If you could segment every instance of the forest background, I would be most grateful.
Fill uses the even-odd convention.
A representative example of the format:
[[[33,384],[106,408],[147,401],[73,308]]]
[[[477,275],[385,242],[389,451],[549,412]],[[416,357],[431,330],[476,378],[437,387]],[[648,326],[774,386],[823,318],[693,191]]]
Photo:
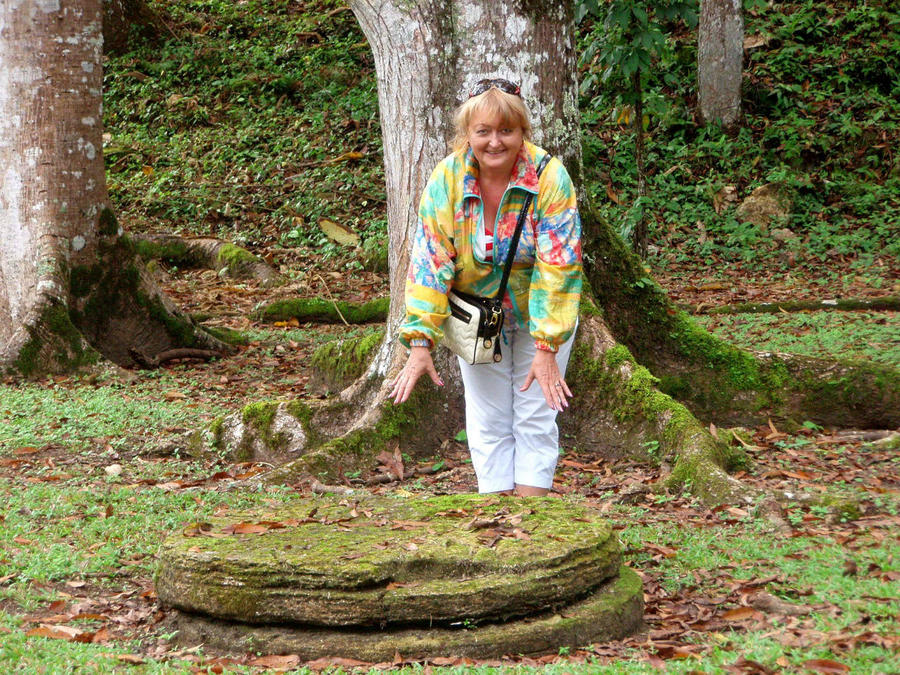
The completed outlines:
[[[160,21],[155,36],[138,36],[105,63],[104,151],[111,196],[120,221],[131,232],[215,237],[246,247],[290,279],[276,288],[187,266],[174,252],[155,266],[165,289],[206,326],[240,332],[240,355],[214,363],[177,362],[158,370],[4,382],[0,391],[0,491],[7,506],[0,520],[0,664],[12,671],[106,672],[130,662],[146,672],[181,672],[220,667],[236,672],[300,664],[263,654],[220,658],[172,645],[151,587],[155,551],[165,533],[217,511],[288,501],[309,486],[252,492],[231,488],[257,468],[222,457],[192,456],[181,441],[185,432],[258,399],[319,396],[333,383],[311,382],[313,350],[338,338],[376,332],[379,326],[260,320],[257,310],[275,299],[302,297],[360,303],[386,295],[384,187],[374,72],[370,52],[352,14],[341,2],[208,2],[150,2]],[[644,90],[648,196],[637,200],[631,111],[618,89],[604,85],[602,67],[592,51],[605,29],[587,18],[580,26],[583,138],[587,184],[595,203],[626,237],[642,217],[649,224],[648,274],[717,334],[745,347],[900,363],[896,311],[784,311],[788,300],[887,299],[900,293],[900,165],[896,156],[900,110],[900,19],[889,2],[757,3],[746,12],[743,119],[731,132],[696,122],[696,32],[673,22],[668,48],[654,64]],[[619,528],[629,562],[646,580],[648,634],[612,645],[599,645],[541,660],[511,657],[507,663],[554,672],[649,672],[729,671],[894,672],[897,626],[898,459],[873,436],[807,423],[796,429],[756,428],[744,441],[754,461],[741,471],[742,479],[808,496],[827,484],[835,502],[799,498],[788,510],[789,528],[779,532],[738,506],[709,512],[690,496],[642,491],[659,474],[652,462],[627,468],[584,458],[570,447],[562,459],[559,491],[594,501]],[[405,481],[380,482],[390,468],[344,476],[347,485],[421,493],[471,491],[473,483],[461,432],[427,458],[403,458]],[[759,186],[777,183],[785,213],[762,224],[739,218],[736,208]],[[714,307],[760,301],[781,303],[782,311],[714,314]],[[494,668],[449,657],[432,669]]]

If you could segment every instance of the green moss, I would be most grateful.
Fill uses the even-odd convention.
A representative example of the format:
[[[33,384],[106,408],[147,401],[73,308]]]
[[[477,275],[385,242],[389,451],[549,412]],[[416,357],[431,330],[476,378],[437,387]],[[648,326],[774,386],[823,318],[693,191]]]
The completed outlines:
[[[173,264],[190,265],[197,264],[187,245],[181,241],[167,241],[162,243],[145,240],[138,240],[134,242],[135,251],[138,255],[147,260],[157,259],[166,261]]]
[[[99,265],[91,266],[76,266],[71,269],[70,282],[70,291],[75,298],[79,298],[86,297],[99,283],[103,275],[103,268]]]
[[[119,224],[113,211],[108,207],[104,207],[100,212],[98,224],[98,231],[100,235],[107,236],[116,236],[119,232]]]
[[[305,435],[308,447],[315,447],[321,444],[324,440],[320,431],[312,422],[315,412],[309,404],[299,399],[294,399],[285,405],[284,409],[289,415],[299,422]],[[334,402],[328,408],[331,413],[337,415],[342,407],[342,403],[338,402]]]
[[[258,319],[268,321],[283,321],[294,319],[301,321],[314,321],[337,322],[342,318],[349,323],[365,323],[375,321],[384,321],[387,316],[390,299],[386,297],[376,299],[360,305],[341,301],[336,302],[320,298],[299,298],[274,302],[262,308],[256,315]]]
[[[247,268],[261,262],[257,257],[245,249],[230,243],[225,243],[219,249],[217,255],[217,268],[226,268],[228,272],[234,275]]]
[[[224,434],[224,417],[219,416],[209,425],[209,430],[212,436],[212,445],[214,449],[221,451]]]
[[[198,343],[197,328],[188,318],[176,315],[169,311],[158,297],[152,297],[140,291],[135,291],[134,295],[140,305],[146,309],[150,318],[163,325],[175,344],[187,347],[193,347]]]
[[[604,358],[607,368],[614,369],[626,362],[634,364],[634,360],[629,350],[623,344],[616,344],[608,350],[604,355]]]
[[[425,439],[430,440],[435,416],[444,412],[438,407],[443,400],[443,393],[434,386],[418,386],[407,402],[395,406],[389,401],[383,402],[379,421],[375,424],[324,442],[308,435],[311,449],[296,462],[272,473],[270,479],[273,483],[290,482],[306,472],[327,480],[338,476],[343,472],[371,466],[376,456],[383,450],[393,450],[398,442],[411,453],[426,447]],[[328,407],[327,412],[331,415],[338,414],[334,407]]]
[[[294,399],[286,405],[286,411],[293,417],[299,421],[304,428],[308,427],[312,418],[313,412],[312,408],[303,401]]]
[[[246,405],[242,410],[242,419],[243,423],[249,425],[262,434],[268,433],[275,416],[279,403],[270,401],[268,402],[259,402]]]
[[[384,336],[384,329],[379,329],[358,337],[329,342],[318,348],[314,353],[311,360],[316,384],[322,384],[327,391],[340,391],[363,374],[374,352],[380,345]]]
[[[66,307],[57,302],[51,302],[44,309],[36,325],[27,327],[29,339],[19,352],[18,357],[12,365],[13,370],[27,377],[46,372],[69,372],[97,362],[100,358],[98,353],[86,345],[83,336],[73,323]]]
[[[241,332],[224,327],[214,326],[203,326],[202,329],[217,339],[227,344],[236,345],[245,345],[249,344],[249,339]],[[192,315],[192,319],[196,320],[196,315]]]
[[[29,328],[30,338],[26,344],[20,349],[18,357],[13,364],[13,369],[26,377],[30,377],[38,372],[38,366],[41,350],[42,342],[36,332]]]
[[[579,308],[579,317],[595,317],[602,320],[604,316],[604,313],[602,309],[591,297],[590,288],[586,280],[583,279],[583,290],[580,301]]]
[[[252,428],[255,433],[267,448],[275,452],[283,451],[287,447],[288,437],[283,433],[273,433],[272,428],[275,416],[280,404],[274,401],[267,401],[249,404],[242,409],[242,420],[244,424]],[[237,459],[242,460],[250,459],[250,436],[245,434],[241,447],[238,448]]]

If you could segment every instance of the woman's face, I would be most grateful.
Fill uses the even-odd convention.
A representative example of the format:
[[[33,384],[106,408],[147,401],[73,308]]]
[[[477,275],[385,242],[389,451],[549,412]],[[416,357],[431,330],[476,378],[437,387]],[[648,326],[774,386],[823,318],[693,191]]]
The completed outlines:
[[[512,127],[505,123],[499,114],[491,116],[487,113],[483,112],[474,114],[468,127],[468,140],[482,172],[487,170],[493,173],[510,174],[516,161],[519,151],[523,144],[523,130],[521,126]]]

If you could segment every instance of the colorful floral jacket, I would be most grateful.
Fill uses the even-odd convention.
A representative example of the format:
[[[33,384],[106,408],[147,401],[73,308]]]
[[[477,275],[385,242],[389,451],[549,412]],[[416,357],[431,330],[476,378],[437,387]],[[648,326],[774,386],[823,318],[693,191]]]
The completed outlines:
[[[500,201],[493,237],[493,262],[487,262],[475,251],[475,240],[482,221],[483,208],[478,181],[478,164],[470,148],[442,159],[431,175],[420,201],[418,224],[406,284],[406,321],[399,329],[402,344],[435,346],[442,337],[441,325],[449,314],[447,293],[452,289],[489,298],[497,294],[511,238],[527,192],[536,195],[524,224],[504,302],[506,327],[512,319],[521,327],[527,326],[538,348],[554,351],[571,336],[576,323],[581,291],[581,226],[574,187],[564,165],[555,157],[549,161],[538,180],[536,167],[547,152],[526,141],[521,149],[508,187]]]

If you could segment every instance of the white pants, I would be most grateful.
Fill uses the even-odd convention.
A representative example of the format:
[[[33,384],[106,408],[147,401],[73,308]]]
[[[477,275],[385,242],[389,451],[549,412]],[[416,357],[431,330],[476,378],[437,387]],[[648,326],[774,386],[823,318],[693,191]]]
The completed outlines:
[[[505,340],[501,337],[502,361],[498,363],[470,365],[459,359],[465,391],[466,429],[473,466],[477,475],[479,493],[512,490],[516,484],[551,489],[559,454],[558,431],[555,420],[557,413],[548,406],[539,383],[535,380],[525,392],[519,391],[530,369],[536,349],[533,339],[525,328],[504,331]],[[558,350],[556,357],[560,373],[564,378],[575,333]]]

